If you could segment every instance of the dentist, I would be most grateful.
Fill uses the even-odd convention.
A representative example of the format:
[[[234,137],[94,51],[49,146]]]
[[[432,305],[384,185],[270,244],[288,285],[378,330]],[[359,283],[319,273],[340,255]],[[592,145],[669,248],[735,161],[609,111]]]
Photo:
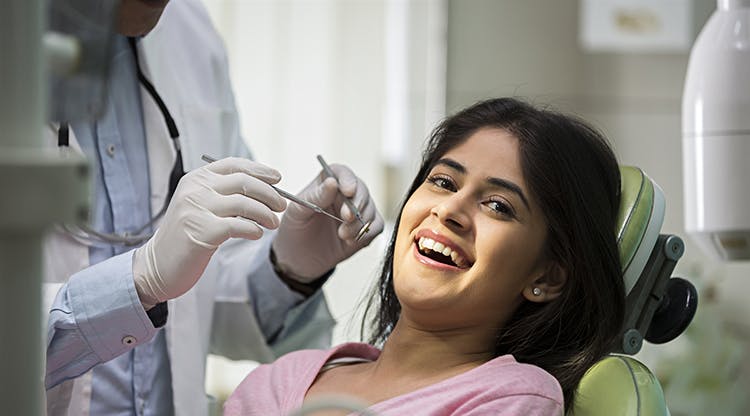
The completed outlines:
[[[209,402],[204,390],[205,358],[209,352],[235,359],[273,360],[277,355],[300,348],[328,347],[333,322],[320,289],[336,265],[370,243],[382,230],[384,224],[365,185],[346,166],[332,165],[339,183],[321,173],[297,196],[337,213],[349,222],[339,224],[294,204],[289,205],[269,186],[281,180],[278,171],[252,161],[240,133],[223,44],[199,0],[123,0],[120,6],[116,50],[111,67],[109,98],[100,118],[92,122],[60,123],[49,131],[49,145],[86,155],[94,171],[94,197],[90,227],[62,228],[50,233],[45,242],[45,293],[49,298],[46,359],[47,413],[53,415],[207,415]],[[341,194],[351,199],[372,224],[370,232],[361,241],[354,241],[360,224],[342,202]],[[203,153],[223,158],[206,166],[200,159]]]

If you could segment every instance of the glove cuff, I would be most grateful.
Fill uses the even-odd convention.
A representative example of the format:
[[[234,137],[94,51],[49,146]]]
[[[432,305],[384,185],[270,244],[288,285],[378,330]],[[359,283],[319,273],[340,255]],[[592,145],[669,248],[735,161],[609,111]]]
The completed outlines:
[[[149,272],[153,270],[150,260],[149,252],[151,247],[151,239],[145,245],[134,250],[132,263],[133,281],[138,295],[145,310],[148,311],[161,302],[157,295],[157,291],[152,281],[153,277],[149,279]]]
[[[301,281],[302,278],[295,275],[284,268],[278,263],[273,247],[272,246],[268,255],[274,271],[278,276],[280,280],[286,284],[290,289],[307,297],[312,296],[316,291],[320,289],[323,285],[333,273],[335,269],[335,267],[331,269],[320,277],[306,283]]]

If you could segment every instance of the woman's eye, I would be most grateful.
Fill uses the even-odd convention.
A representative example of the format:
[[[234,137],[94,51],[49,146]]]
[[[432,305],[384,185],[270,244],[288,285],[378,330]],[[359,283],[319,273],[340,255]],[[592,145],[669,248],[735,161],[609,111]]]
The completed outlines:
[[[503,216],[510,217],[514,217],[515,214],[511,206],[507,203],[503,201],[495,200],[490,200],[486,202],[486,206],[494,212]]]
[[[448,190],[448,191],[455,192],[457,188],[456,187],[454,182],[450,178],[443,176],[436,175],[428,177],[427,181],[432,184],[440,188]]]

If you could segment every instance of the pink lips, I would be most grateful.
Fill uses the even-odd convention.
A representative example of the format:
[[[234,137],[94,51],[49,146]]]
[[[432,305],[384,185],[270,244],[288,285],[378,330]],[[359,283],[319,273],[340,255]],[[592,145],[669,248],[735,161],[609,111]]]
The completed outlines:
[[[413,252],[418,261],[423,264],[427,266],[443,270],[450,271],[458,271],[463,270],[458,267],[448,264],[439,262],[423,255],[419,252],[418,247],[415,242],[413,245]]]
[[[473,260],[468,257],[465,252],[446,237],[428,229],[425,229],[418,231],[413,242],[413,253],[419,262],[428,266],[439,269],[449,271],[461,271],[471,266],[465,268],[443,263],[435,260],[420,253],[418,243],[421,237],[428,238],[440,243],[454,251],[469,262],[469,264],[473,264]]]

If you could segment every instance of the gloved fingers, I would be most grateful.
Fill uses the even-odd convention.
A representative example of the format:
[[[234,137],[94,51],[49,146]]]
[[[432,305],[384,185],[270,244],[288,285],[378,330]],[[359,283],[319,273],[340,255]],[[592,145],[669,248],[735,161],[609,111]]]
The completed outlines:
[[[206,208],[216,216],[223,218],[231,218],[238,217],[255,222],[259,225],[269,229],[276,229],[279,225],[279,218],[270,208],[261,202],[250,197],[238,194],[225,195],[215,194],[207,204]]]
[[[225,175],[218,175],[214,180],[213,188],[218,194],[226,195],[239,194],[259,201],[274,211],[279,212],[283,211],[286,207],[286,200],[280,195],[268,184],[261,180],[243,173],[232,173]]]
[[[240,217],[228,217],[220,219],[229,237],[256,240],[261,238],[264,232],[262,228],[256,222]]]
[[[369,230],[364,236],[364,240],[369,241],[380,233],[384,226],[382,218],[378,212],[374,203],[369,203],[360,209],[360,213],[365,224],[370,223]],[[352,213],[351,216],[354,220],[340,225],[338,229],[338,235],[342,240],[349,241],[355,240],[359,232],[363,226],[362,222],[356,219]]]
[[[364,215],[366,219],[367,218],[371,218],[370,210],[374,211],[374,216],[369,220],[371,223],[370,227],[370,231],[366,234],[363,240],[368,240],[368,242],[378,235],[383,231],[384,227],[384,220],[382,216],[377,209],[377,208],[373,202],[366,210],[368,213]]]
[[[359,185],[359,180],[352,170],[347,166],[339,164],[333,164],[329,166],[335,174],[338,180],[338,187],[340,192],[345,196],[351,199],[355,194]]]
[[[229,157],[205,165],[205,168],[215,173],[223,175],[228,175],[234,173],[243,173],[262,180],[267,183],[272,184],[278,183],[281,179],[281,175],[277,170],[257,162],[245,158]]]
[[[354,213],[349,208],[346,202],[347,198],[340,193],[339,192],[333,204],[334,209],[334,213],[346,222],[343,224],[350,223],[353,221],[358,221]],[[357,208],[362,212],[361,211],[360,207]]]
[[[363,226],[359,221],[349,222],[340,224],[337,231],[337,234],[340,239],[349,242],[353,242],[358,234],[360,230]]]
[[[352,203],[360,212],[360,214],[364,216],[362,212],[368,204],[374,204],[370,197],[369,191],[366,185],[361,180],[357,179],[355,182],[354,191],[355,191],[349,199]],[[354,213],[350,209],[348,205],[344,202],[342,197],[341,204],[336,206],[341,206],[340,212],[341,218],[347,221],[356,217]]]
[[[335,178],[327,178],[317,184],[318,179],[316,179],[298,194],[297,196],[302,199],[325,209],[333,204],[338,194],[338,187]],[[308,208],[295,203],[290,203],[284,215],[297,220],[305,220],[315,215],[321,215]]]
[[[331,207],[339,194],[338,189],[338,185],[335,178],[324,178],[322,182],[315,184],[309,192],[302,192],[298,196],[320,207]]]

